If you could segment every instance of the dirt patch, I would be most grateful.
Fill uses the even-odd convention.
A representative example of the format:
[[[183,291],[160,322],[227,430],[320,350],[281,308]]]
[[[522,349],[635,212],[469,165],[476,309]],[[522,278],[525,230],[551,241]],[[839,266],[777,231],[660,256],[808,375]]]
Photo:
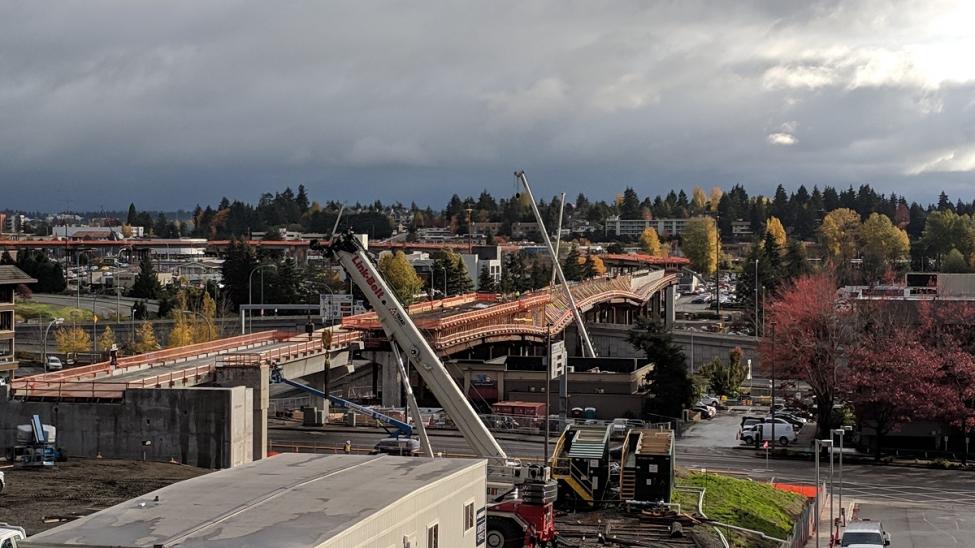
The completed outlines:
[[[73,459],[50,469],[0,468],[6,475],[6,490],[0,496],[0,521],[24,527],[30,535],[58,526],[57,518],[69,519],[86,515],[182,480],[206,474],[211,470],[176,464],[106,459]]]

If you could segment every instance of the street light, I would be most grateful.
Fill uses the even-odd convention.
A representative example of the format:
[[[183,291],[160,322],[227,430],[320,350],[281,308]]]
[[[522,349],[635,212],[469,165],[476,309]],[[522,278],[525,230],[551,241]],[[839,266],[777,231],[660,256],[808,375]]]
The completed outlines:
[[[447,269],[444,265],[439,268],[444,272],[444,298],[446,299],[448,295],[447,292]]]
[[[826,446],[830,447],[830,480],[832,483],[832,455],[833,439],[827,440],[815,439],[815,474],[816,478],[815,485],[816,492],[815,501],[815,528],[816,548],[820,547],[820,532],[819,528],[820,518],[820,455],[822,447]],[[831,497],[830,534],[832,538],[832,499]]]
[[[839,464],[839,500],[840,514],[844,527],[846,524],[846,517],[843,504],[843,461],[844,439],[846,431],[852,428],[848,426],[844,426],[844,427],[832,430],[832,434],[839,437],[839,454],[838,458]]]
[[[60,325],[64,323],[64,318],[53,318],[46,327],[43,342],[43,351],[44,369],[46,373],[48,371],[47,354],[47,341],[49,333],[50,328],[54,325]]]
[[[249,305],[253,306],[253,301],[252,282],[253,274],[259,270],[266,268],[276,268],[276,265],[272,264],[262,264],[253,268],[249,274],[248,281]],[[261,304],[263,305],[263,273],[262,276],[261,288],[262,292],[262,300]],[[251,332],[252,330],[252,318],[251,322],[249,326]],[[251,319],[253,314],[252,309],[249,313]]]

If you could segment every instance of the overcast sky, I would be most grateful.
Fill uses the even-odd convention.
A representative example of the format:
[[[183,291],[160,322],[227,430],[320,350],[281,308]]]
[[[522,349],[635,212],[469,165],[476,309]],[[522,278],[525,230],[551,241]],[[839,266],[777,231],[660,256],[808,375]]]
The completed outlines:
[[[513,193],[512,171],[524,168],[540,196],[550,197],[558,191],[609,199],[629,185],[644,195],[680,188],[743,185],[751,192],[770,192],[776,186],[869,184],[927,202],[943,189],[954,197],[975,198],[975,2],[822,2],[570,1],[390,2],[102,1],[52,2],[0,0],[0,208],[73,209],[122,208],[132,200],[142,209],[190,208],[226,197],[255,201],[261,192],[305,183],[313,199],[411,201],[441,207],[450,194]]]

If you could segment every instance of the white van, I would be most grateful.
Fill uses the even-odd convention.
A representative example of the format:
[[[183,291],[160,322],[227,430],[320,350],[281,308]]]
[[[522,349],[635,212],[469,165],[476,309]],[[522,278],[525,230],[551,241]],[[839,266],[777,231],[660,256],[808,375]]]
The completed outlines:
[[[760,434],[762,440],[771,440],[773,433],[773,424],[770,420],[762,423],[756,424],[742,428],[740,438],[744,444],[749,445],[753,444],[757,436]],[[779,445],[786,446],[790,443],[797,441],[798,437],[797,432],[792,425],[785,421],[777,418],[774,424],[774,430],[775,442]]]

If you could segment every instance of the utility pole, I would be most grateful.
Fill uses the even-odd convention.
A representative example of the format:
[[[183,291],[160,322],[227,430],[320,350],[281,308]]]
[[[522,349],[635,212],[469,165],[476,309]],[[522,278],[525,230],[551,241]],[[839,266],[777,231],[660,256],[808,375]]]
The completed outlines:
[[[550,399],[551,378],[553,369],[551,331],[551,324],[548,324],[546,336],[547,366],[545,385],[546,389],[545,414],[544,418],[545,422],[545,433],[543,457],[543,463],[547,463],[549,459],[550,423]]]

